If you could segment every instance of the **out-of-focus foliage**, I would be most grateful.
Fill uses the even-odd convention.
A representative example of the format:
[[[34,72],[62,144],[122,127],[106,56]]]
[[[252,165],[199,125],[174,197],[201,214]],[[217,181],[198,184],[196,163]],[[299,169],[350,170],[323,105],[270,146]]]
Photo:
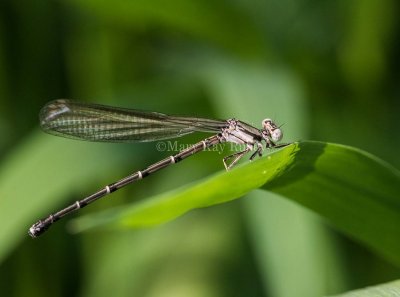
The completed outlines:
[[[153,143],[136,145],[85,143],[44,135],[38,131],[37,116],[41,106],[50,100],[63,97],[147,110],[221,118],[237,117],[258,127],[263,118],[271,117],[284,125],[285,141],[312,139],[355,146],[367,151],[400,168],[399,145],[399,49],[398,2],[393,0],[321,1],[196,0],[148,1],[110,1],[74,0],[16,1],[5,0],[0,3],[0,214],[3,224],[0,230],[0,296],[317,296],[338,294],[345,291],[400,278],[398,266],[379,256],[353,238],[340,235],[322,219],[300,206],[267,191],[254,191],[241,200],[191,212],[183,217],[159,227],[137,231],[95,231],[72,236],[65,229],[67,218],[59,222],[42,238],[31,240],[25,232],[34,221],[106,184],[172,153],[168,151],[159,152]],[[80,212],[84,214],[141,200],[198,180],[223,169],[221,159],[228,151],[200,154],[123,190]],[[179,143],[188,144],[198,140],[204,135],[194,135],[179,139]]]
[[[387,283],[358,290],[351,291],[343,294],[337,295],[335,296],[338,297],[365,297],[386,296],[395,296],[399,294],[400,294],[400,281],[396,281],[388,283]]]

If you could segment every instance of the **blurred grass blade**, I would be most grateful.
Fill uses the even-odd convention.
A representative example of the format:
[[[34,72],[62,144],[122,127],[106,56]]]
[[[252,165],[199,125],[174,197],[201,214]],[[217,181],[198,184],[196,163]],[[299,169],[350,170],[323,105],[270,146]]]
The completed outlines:
[[[400,239],[398,226],[400,226],[400,173],[389,165],[371,155],[360,150],[340,145],[317,142],[301,142],[290,145],[254,162],[248,163],[229,172],[223,172],[193,184],[128,207],[113,209],[99,214],[82,217],[74,221],[72,226],[76,232],[107,224],[114,227],[142,227],[156,225],[173,219],[193,209],[205,207],[229,201],[240,197],[252,190],[261,187],[298,202],[325,217],[339,229],[370,246],[395,263],[400,265]]]
[[[92,15],[96,16],[101,20],[109,22],[128,28],[133,28],[142,30],[145,27],[154,27],[161,26],[167,30],[178,31],[213,42],[221,46],[242,54],[250,54],[265,55],[266,51],[266,46],[264,38],[258,26],[254,24],[251,18],[240,5],[232,5],[224,1],[203,1],[195,0],[191,1],[179,0],[170,0],[166,6],[164,1],[159,0],[133,1],[115,0],[111,6],[109,1],[101,0],[74,0],[66,2]],[[241,42],[237,42],[240,38]]]
[[[322,220],[307,209],[287,199],[283,199],[278,195],[270,192],[267,196],[263,190],[256,190],[247,194],[247,199],[242,199],[239,207],[242,206],[245,223],[247,227],[264,290],[271,296],[322,296],[326,292],[338,292],[342,288],[340,271],[341,257],[332,244],[332,232],[324,226]],[[307,111],[305,91],[301,83],[301,79],[290,69],[282,65],[260,63],[252,64],[224,59],[207,59],[202,68],[201,77],[205,81],[210,92],[217,100],[212,101],[224,118],[232,116],[251,122],[257,123],[267,115],[273,118],[281,124],[285,123],[284,133],[286,142],[307,138],[310,116]],[[243,98],[246,98],[246,104],[243,104]],[[292,251],[296,246],[296,253]],[[330,278],[329,284],[325,281]],[[336,291],[331,289],[339,287]],[[289,130],[286,125],[290,126]]]
[[[91,182],[99,171],[106,172],[123,164],[126,160],[123,154],[114,154],[115,158],[104,158],[110,151],[110,146],[99,145],[93,150],[93,144],[85,142],[71,141],[46,135],[42,131],[34,134],[20,145],[2,164],[0,172],[0,228],[0,262],[12,248],[15,244],[24,239],[29,239],[27,232],[28,228],[38,219],[59,207],[62,201],[66,199],[71,192],[78,191]]]
[[[351,291],[343,294],[332,296],[333,297],[378,297],[376,296],[383,297],[400,296],[400,280],[397,280],[392,282],[371,287],[368,287],[363,289]]]

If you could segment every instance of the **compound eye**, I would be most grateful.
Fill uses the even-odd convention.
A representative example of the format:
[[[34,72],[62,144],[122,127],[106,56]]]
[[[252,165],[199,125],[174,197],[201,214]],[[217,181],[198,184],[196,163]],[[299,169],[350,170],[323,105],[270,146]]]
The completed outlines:
[[[282,131],[280,130],[282,129],[276,128],[275,130],[271,131],[271,137],[272,141],[277,142],[278,142],[282,139],[283,135]]]
[[[264,129],[269,130],[270,130],[270,129],[273,124],[272,120],[268,118],[266,120],[265,118],[262,122],[262,125]]]
[[[270,119],[268,118],[262,121],[263,128],[266,133],[270,138],[273,142],[277,142],[281,140],[283,136],[282,130]]]

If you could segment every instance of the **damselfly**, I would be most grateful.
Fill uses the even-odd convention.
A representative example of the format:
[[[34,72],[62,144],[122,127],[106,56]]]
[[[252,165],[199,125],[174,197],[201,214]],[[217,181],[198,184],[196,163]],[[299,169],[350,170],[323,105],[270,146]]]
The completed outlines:
[[[226,170],[230,169],[246,154],[253,150],[250,160],[254,159],[257,155],[262,157],[264,141],[267,149],[285,146],[276,144],[283,136],[281,129],[270,119],[263,119],[262,124],[262,129],[258,129],[244,122],[234,119],[220,120],[192,117],[172,116],[155,112],[148,112],[130,109],[78,102],[61,99],[50,102],[43,107],[40,113],[40,125],[45,132],[59,136],[82,140],[109,142],[143,142],[154,141],[178,137],[194,132],[207,132],[215,134],[181,151],[130,175],[106,186],[98,191],[45,218],[38,221],[30,228],[28,234],[32,237],[36,237],[42,234],[55,222],[66,215],[87,205],[127,185],[143,178],[167,166],[178,162],[196,153],[223,142],[229,142],[246,146],[243,150],[223,158],[223,163]]]

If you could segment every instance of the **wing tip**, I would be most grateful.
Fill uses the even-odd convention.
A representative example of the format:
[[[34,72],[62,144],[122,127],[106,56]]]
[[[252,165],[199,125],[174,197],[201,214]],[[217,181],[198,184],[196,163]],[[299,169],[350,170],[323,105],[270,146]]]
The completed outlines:
[[[69,108],[70,101],[66,99],[56,99],[58,100],[51,101],[46,104],[40,111],[39,115],[39,119],[41,127],[46,130],[47,127],[48,129],[48,124],[56,119],[61,115],[66,113],[70,111],[70,106]]]

